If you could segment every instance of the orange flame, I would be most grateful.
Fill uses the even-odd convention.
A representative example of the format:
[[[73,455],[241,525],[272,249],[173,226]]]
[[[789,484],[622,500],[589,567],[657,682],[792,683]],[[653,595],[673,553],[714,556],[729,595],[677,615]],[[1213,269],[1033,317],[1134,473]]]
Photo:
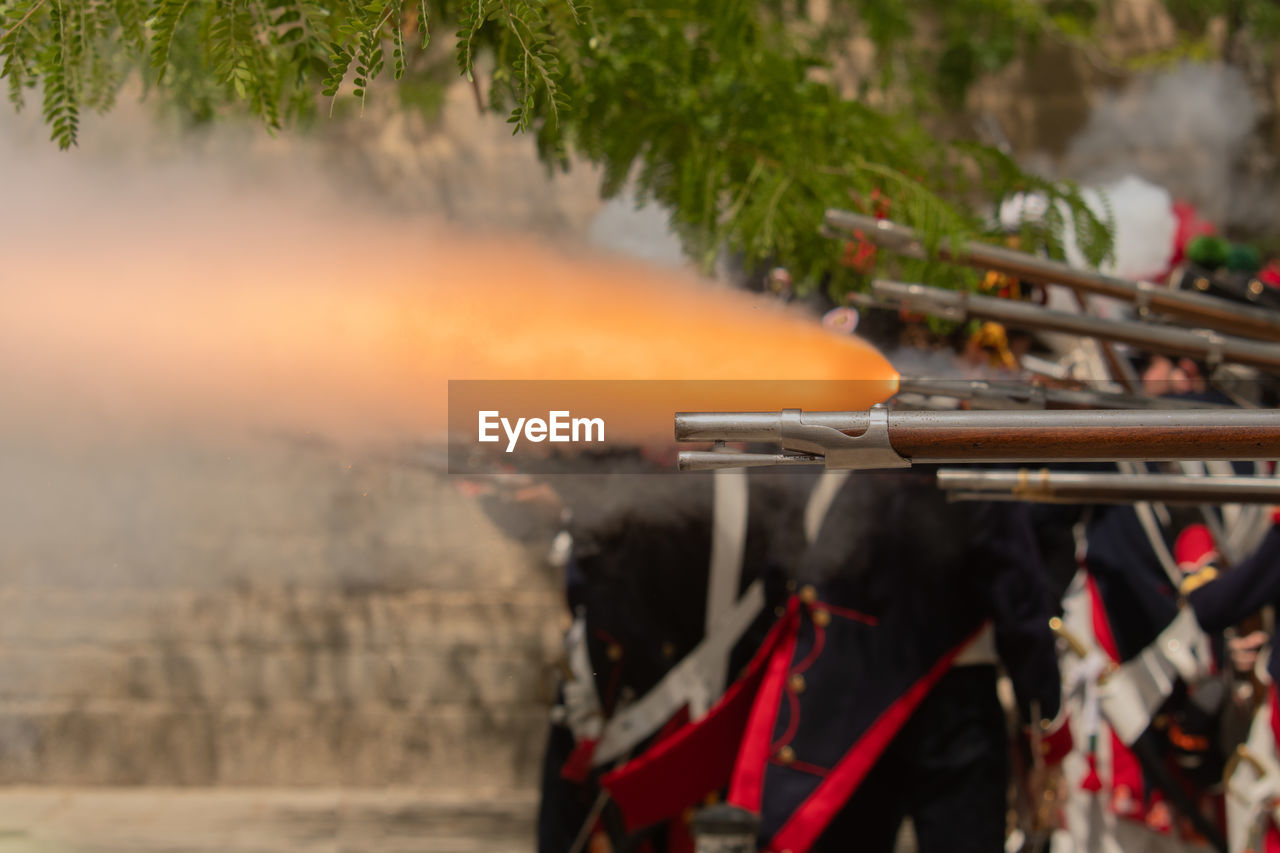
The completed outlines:
[[[637,398],[635,388],[619,385],[614,399],[597,400],[601,411],[625,417],[636,437],[670,436],[672,409],[863,408],[894,393],[897,374],[880,354],[859,339],[830,333],[812,319],[738,292],[710,287],[687,274],[595,257],[570,256],[524,242],[465,239],[446,231],[409,243],[402,229],[232,214],[138,240],[109,223],[87,231],[60,253],[20,247],[7,258],[0,324],[0,382],[15,417],[37,425],[181,425],[217,429],[280,429],[344,439],[435,439],[446,426],[446,384],[449,379],[523,379],[872,380],[789,398],[786,385],[727,386],[713,397],[687,401]]]

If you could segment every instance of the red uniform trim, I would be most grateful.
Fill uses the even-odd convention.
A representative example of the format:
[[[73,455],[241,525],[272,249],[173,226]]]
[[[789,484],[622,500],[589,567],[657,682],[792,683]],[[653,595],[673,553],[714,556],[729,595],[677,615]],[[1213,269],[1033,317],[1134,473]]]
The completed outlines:
[[[569,781],[580,783],[584,782],[590,774],[595,750],[599,739],[592,738],[578,741],[562,766],[560,772],[561,777]]]
[[[824,777],[830,773],[830,769],[821,767],[817,765],[802,761],[794,760],[788,766],[792,769],[821,777]]]
[[[792,674],[805,672],[820,655],[825,646],[825,629],[815,622],[812,625],[814,632],[814,642],[809,652],[801,662],[789,670]]]
[[[1280,853],[1280,833],[1274,825],[1268,824],[1264,834],[1264,844],[1263,849],[1264,853]]]
[[[773,627],[741,677],[735,681],[701,720],[685,725],[647,750],[642,755],[604,775],[600,780],[619,807],[629,831],[681,816],[685,809],[695,806],[709,794],[728,785],[743,734],[756,710],[753,701],[766,675],[766,662],[770,672],[783,646],[789,651],[794,647],[798,610],[793,599],[784,615]]]
[[[850,608],[840,607],[822,602],[818,602],[814,607],[817,609],[824,609],[830,612],[834,615],[873,626],[878,625],[879,619],[870,615]]]
[[[1064,718],[1062,724],[1054,731],[1044,734],[1041,739],[1042,747],[1046,764],[1053,766],[1060,764],[1065,757],[1073,750],[1074,742],[1069,722]],[[1035,720],[1031,725],[1040,725]]]
[[[1120,815],[1140,820],[1146,818],[1146,795],[1143,774],[1137,757],[1113,731],[1109,729],[1112,753],[1111,804],[1112,810]],[[1094,634],[1099,646],[1113,662],[1120,663],[1118,650],[1101,595],[1095,580],[1091,574],[1086,574],[1086,583],[1090,601]]]
[[[776,723],[779,704],[798,637],[799,617],[798,600],[794,596],[788,603],[785,634],[771,651],[767,667],[755,701],[752,707],[733,769],[727,802],[758,813],[762,802],[764,771],[771,749],[772,733]]]
[[[767,850],[803,853],[809,849],[839,810],[849,799],[893,738],[932,688],[951,666],[956,655],[976,636],[977,631],[941,657],[925,675],[914,683],[882,713],[788,819],[766,846]]]
[[[1086,574],[1086,583],[1091,606],[1092,623],[1097,643],[1114,663],[1120,663],[1118,648],[1112,632],[1101,595],[1095,580],[1091,574]]]
[[[788,724],[782,735],[778,740],[771,743],[770,750],[771,755],[784,745],[788,745],[798,730],[800,709],[798,696],[789,685],[784,687],[784,692],[788,705]]]

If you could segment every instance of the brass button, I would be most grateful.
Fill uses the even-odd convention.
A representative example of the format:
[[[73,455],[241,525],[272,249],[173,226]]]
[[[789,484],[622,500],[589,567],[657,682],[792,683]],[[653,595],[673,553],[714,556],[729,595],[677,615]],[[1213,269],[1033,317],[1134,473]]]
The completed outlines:
[[[1040,722],[1040,726],[1043,731],[1048,731],[1052,726],[1052,721],[1048,719],[1042,719]]]
[[[784,765],[788,765],[795,761],[795,753],[793,748],[788,745],[784,745],[777,750],[776,757],[777,761]]]
[[[623,650],[618,644],[614,643],[608,646],[606,652],[607,656],[610,661],[619,661],[623,655]]]
[[[790,676],[788,682],[789,689],[794,693],[801,693],[805,690],[806,684],[804,677],[798,673]]]
[[[664,658],[669,659],[674,658],[676,651],[674,644],[668,641],[663,643],[661,647],[661,653]]]
[[[1258,280],[1255,279],[1250,281],[1248,288],[1250,293],[1256,296],[1262,294],[1264,287],[1262,283]]]
[[[817,599],[817,594],[815,588],[811,585],[806,585],[800,589],[799,598],[806,604],[813,604]]]
[[[775,606],[774,611],[776,617],[780,618],[784,616],[786,611],[783,606],[779,605],[780,606]]]
[[[816,608],[812,614],[812,619],[815,625],[819,627],[825,627],[831,622],[831,612],[823,608]]]

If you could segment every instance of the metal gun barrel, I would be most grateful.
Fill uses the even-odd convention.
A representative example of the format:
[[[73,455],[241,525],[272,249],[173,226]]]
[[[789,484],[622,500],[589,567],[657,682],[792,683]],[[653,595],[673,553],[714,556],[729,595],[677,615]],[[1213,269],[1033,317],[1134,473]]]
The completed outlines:
[[[949,397],[968,401],[971,408],[985,408],[996,409],[1025,408],[1186,409],[1230,408],[1224,404],[1181,398],[1157,397],[1095,390],[1047,387],[1018,381],[999,380],[924,379],[906,377],[899,379],[898,394],[912,394],[929,397]]]
[[[913,462],[947,463],[978,462],[1157,460],[1237,460],[1280,459],[1280,410],[1220,410],[1194,411],[1128,410],[888,411],[888,437],[894,451]],[[782,412],[708,413],[684,412],[675,415],[675,439],[682,442],[780,442],[784,438]],[[867,432],[871,414],[866,411],[802,413],[805,424],[832,428],[851,436]]]
[[[1164,474],[1128,474],[1097,472],[1072,472],[1019,470],[945,469],[936,472],[937,485],[953,499],[974,500],[1008,499],[1050,503],[1129,503],[1147,501],[1175,504],[1280,503],[1280,479],[1238,476],[1224,477],[1207,477]]]
[[[877,298],[899,303],[910,309],[959,319],[968,316],[981,317],[1021,328],[1065,333],[1122,342],[1150,351],[1201,358],[1210,362],[1227,361],[1280,372],[1280,344],[1224,336],[1219,334],[1137,322],[1107,319],[1052,310],[1030,303],[932,287],[919,284],[877,280],[872,284],[872,293]]]
[[[944,240],[937,245],[937,253],[942,259],[1003,273],[1036,282],[1066,286],[1082,292],[1108,296],[1133,303],[1140,310],[1150,309],[1195,325],[1243,336],[1274,341],[1280,340],[1280,312],[1234,304],[1222,299],[1193,292],[1175,290],[1148,282],[1136,282],[1072,267],[1064,263],[1017,251],[972,241],[956,251]],[[859,234],[870,242],[908,255],[923,256],[923,243],[918,233],[908,227],[838,209],[826,210],[825,221],[828,226]]]

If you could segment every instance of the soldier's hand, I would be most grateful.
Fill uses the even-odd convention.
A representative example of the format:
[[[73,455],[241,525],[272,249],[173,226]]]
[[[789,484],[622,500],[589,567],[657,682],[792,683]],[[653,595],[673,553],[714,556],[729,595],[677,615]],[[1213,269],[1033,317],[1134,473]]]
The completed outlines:
[[[1228,644],[1232,665],[1239,674],[1250,674],[1255,668],[1261,647],[1267,642],[1268,635],[1265,631],[1257,630],[1244,636],[1231,639]]]

